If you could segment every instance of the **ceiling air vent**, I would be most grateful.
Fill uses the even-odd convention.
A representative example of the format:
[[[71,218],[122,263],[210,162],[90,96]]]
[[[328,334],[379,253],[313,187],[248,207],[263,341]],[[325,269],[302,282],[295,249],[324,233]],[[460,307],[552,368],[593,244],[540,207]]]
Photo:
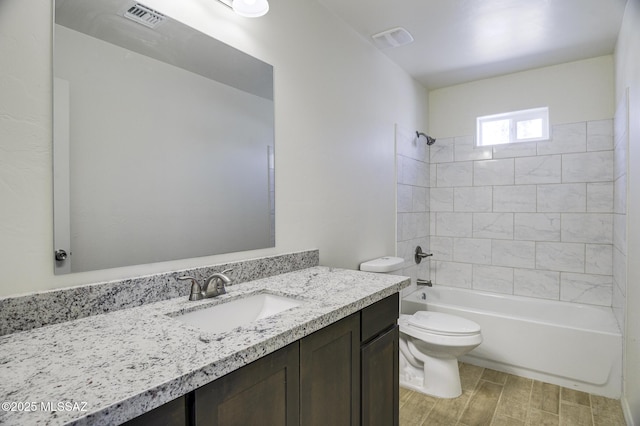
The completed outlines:
[[[150,28],[154,28],[166,20],[166,16],[150,8],[139,3],[135,3],[124,13],[124,17],[134,21]]]
[[[413,37],[408,31],[401,27],[397,27],[392,29],[381,32],[372,36],[374,41],[378,47],[384,49],[384,48],[397,47],[408,44],[414,41]]]

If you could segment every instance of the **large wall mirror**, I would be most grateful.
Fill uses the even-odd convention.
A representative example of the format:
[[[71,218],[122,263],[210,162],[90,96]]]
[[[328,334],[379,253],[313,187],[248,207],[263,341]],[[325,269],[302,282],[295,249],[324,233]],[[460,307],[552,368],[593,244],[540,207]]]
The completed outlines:
[[[56,0],[54,35],[54,243],[56,274],[94,270],[271,247],[275,246],[273,67],[174,20],[127,0]]]

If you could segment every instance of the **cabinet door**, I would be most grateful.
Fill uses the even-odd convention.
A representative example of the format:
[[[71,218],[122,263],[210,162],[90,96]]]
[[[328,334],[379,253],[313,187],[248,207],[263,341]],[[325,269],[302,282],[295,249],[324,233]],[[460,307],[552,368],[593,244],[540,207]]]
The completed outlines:
[[[124,426],[186,426],[188,422],[186,404],[186,396],[182,396],[150,411],[125,423]]]
[[[399,328],[396,326],[362,347],[362,425],[371,426],[398,426],[399,420]]]
[[[300,423],[305,426],[355,426],[360,424],[360,314],[356,313],[300,340]]]
[[[299,425],[299,358],[298,343],[296,342],[214,381],[196,390],[194,400],[195,425],[251,426],[292,426]]]

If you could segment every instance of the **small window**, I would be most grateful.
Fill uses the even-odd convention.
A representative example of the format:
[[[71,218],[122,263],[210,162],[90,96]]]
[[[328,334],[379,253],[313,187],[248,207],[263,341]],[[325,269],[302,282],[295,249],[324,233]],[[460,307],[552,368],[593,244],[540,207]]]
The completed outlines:
[[[512,143],[549,140],[549,128],[548,107],[538,108],[511,112],[480,117],[477,118],[477,146],[483,146]]]

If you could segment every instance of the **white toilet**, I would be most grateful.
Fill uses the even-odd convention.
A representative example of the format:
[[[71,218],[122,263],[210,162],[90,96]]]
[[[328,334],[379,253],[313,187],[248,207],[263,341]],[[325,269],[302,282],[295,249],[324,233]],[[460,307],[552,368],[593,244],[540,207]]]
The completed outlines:
[[[457,358],[467,353],[482,343],[481,327],[471,320],[439,312],[419,311],[411,315],[400,315],[399,323],[400,333],[400,385],[429,395],[444,398],[454,398],[462,394]],[[403,258],[391,257],[384,257],[360,264],[360,270],[369,272],[392,273],[401,269],[404,263]]]

